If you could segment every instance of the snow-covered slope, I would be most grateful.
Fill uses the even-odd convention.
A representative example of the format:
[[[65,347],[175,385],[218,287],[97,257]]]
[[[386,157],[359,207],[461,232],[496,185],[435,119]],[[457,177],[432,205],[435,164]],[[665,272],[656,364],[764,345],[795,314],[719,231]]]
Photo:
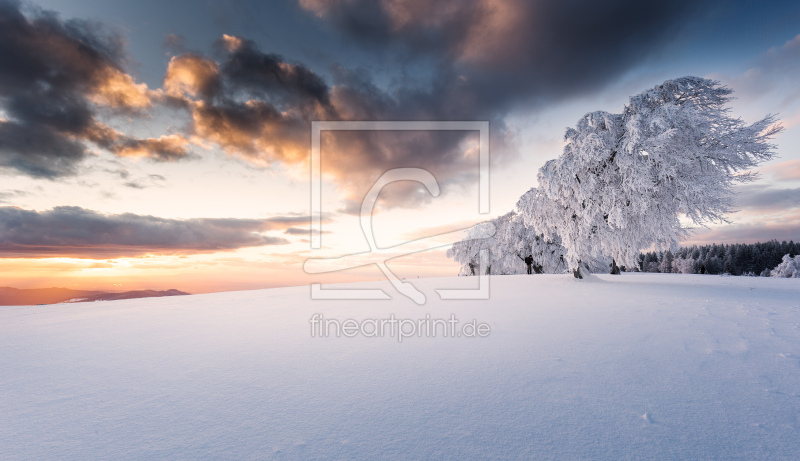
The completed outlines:
[[[0,308],[0,458],[5,459],[465,459],[794,459],[800,451],[800,280],[788,279],[646,274],[623,274],[579,282],[567,276],[505,276],[492,278],[489,301],[440,301],[432,288],[475,285],[476,278],[414,280],[429,298],[421,307],[398,295],[394,301],[311,301],[308,287],[84,304]],[[316,313],[332,319],[440,318],[454,314],[462,323],[476,319],[492,326],[489,337],[415,338],[311,337],[309,320]]]

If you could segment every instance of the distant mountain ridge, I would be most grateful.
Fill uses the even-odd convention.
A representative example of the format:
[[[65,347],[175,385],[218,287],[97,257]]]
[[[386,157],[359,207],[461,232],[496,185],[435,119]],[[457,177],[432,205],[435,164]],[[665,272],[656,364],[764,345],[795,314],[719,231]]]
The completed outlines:
[[[140,290],[117,293],[98,291],[76,290],[61,288],[27,289],[19,289],[8,287],[0,287],[0,306],[29,305],[83,302],[106,301],[154,297],[175,296],[190,295],[188,293],[173,289],[163,291],[151,290]]]

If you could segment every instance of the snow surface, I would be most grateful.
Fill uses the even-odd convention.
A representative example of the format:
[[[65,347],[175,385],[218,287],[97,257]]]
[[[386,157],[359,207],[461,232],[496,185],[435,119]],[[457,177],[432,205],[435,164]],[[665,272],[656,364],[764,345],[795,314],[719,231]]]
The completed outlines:
[[[394,293],[387,282],[373,282],[396,298],[392,301],[310,301],[308,287],[65,305],[0,308],[0,459],[443,459],[796,459],[800,446],[800,286],[798,279],[757,278],[667,274],[625,274],[580,281],[561,275],[492,277],[490,301],[440,301],[433,288],[477,285],[475,277],[413,280],[429,297],[422,307]],[[339,319],[439,317],[490,323],[493,332],[486,338],[411,338],[399,343],[396,338],[311,338],[309,320],[313,313]]]

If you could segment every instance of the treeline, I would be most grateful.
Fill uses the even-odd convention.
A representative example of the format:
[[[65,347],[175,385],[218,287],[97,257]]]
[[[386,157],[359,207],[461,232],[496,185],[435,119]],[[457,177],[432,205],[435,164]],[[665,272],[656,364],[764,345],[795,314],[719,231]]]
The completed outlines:
[[[639,254],[638,270],[644,272],[676,273],[693,274],[720,274],[769,276],[771,270],[780,264],[783,256],[788,254],[792,257],[800,253],[800,243],[773,240],[768,242],[749,244],[717,244],[697,246],[681,247],[675,252],[650,252]]]

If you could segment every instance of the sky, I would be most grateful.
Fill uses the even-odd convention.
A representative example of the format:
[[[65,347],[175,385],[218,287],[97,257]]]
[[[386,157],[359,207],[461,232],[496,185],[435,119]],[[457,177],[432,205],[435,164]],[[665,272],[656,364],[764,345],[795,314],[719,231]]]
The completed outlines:
[[[800,4],[796,2],[699,2],[466,0],[431,2],[415,0],[332,0],[201,2],[46,1],[22,2],[0,0],[0,285],[22,288],[59,287],[118,291],[175,288],[194,293],[384,278],[374,265],[326,274],[306,274],[304,261],[370,251],[358,216],[365,193],[386,170],[402,167],[424,168],[434,176],[442,191],[436,198],[416,182],[396,182],[383,188],[372,221],[375,243],[384,248],[423,238],[430,240],[384,252],[397,276],[409,278],[456,275],[459,267],[445,257],[443,247],[404,256],[404,252],[452,242],[444,234],[511,211],[522,194],[536,185],[537,168],[562,153],[564,130],[590,111],[620,112],[628,98],[671,78],[690,75],[716,79],[733,90],[732,113],[749,123],[776,113],[786,129],[775,138],[779,157],[760,168],[760,180],[737,188],[736,210],[725,223],[697,230],[685,244],[800,239],[800,54]],[[490,210],[479,214],[479,135],[469,131],[425,131],[323,132],[321,140],[322,249],[310,246],[311,168],[311,121],[488,121],[490,129]],[[347,265],[365,264],[372,259],[364,255],[349,258]]]

